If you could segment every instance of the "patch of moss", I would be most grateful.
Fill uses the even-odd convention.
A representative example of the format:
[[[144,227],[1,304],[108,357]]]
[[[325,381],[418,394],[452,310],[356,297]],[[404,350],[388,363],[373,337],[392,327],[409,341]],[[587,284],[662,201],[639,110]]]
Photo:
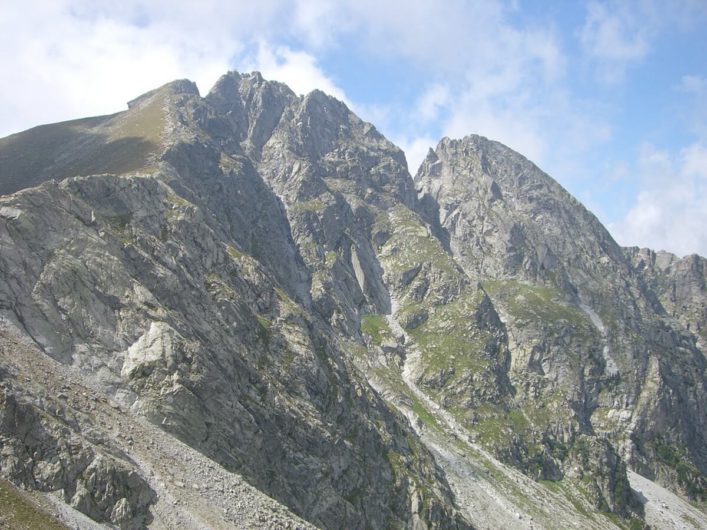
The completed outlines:
[[[256,317],[261,328],[267,331],[269,331],[270,330],[271,322],[265,317],[261,315],[257,315]]]
[[[523,432],[529,429],[530,423],[525,415],[521,410],[517,409],[513,409],[508,412],[507,416],[510,425],[514,432]]]
[[[423,264],[427,263],[447,274],[458,274],[458,269],[453,259],[442,247],[440,241],[430,234],[420,218],[408,208],[402,205],[398,205],[389,212],[386,220],[378,218],[377,223],[379,229],[384,229],[390,232],[391,236],[384,245],[384,260],[387,268],[402,273]]]
[[[270,341],[271,327],[271,322],[267,318],[259,314],[255,316],[259,324],[258,329],[258,335],[259,339],[267,345]]]
[[[480,300],[479,293],[466,292],[448,304],[434,306],[428,309],[428,317],[426,321],[408,332],[415,341],[421,352],[421,358],[424,368],[423,373],[427,378],[444,371],[449,374],[449,384],[461,379],[484,372],[495,362],[493,353],[495,349],[494,338],[489,331],[482,329],[475,323],[473,315]],[[418,306],[424,307],[423,303],[404,307],[401,313],[412,311]]]
[[[567,414],[569,414],[567,406],[568,399],[562,390],[557,389],[543,394],[542,400],[537,400],[526,402],[523,409],[525,415],[531,423],[542,430],[551,425],[560,422],[564,422]]]
[[[415,397],[412,398],[413,403],[412,408],[413,411],[424,424],[429,427],[439,430],[439,425],[436,418],[434,416],[424,405],[420,400]]]
[[[579,308],[563,302],[561,294],[557,289],[533,285],[517,280],[495,280],[483,282],[483,288],[495,302],[499,302],[502,307],[516,319],[537,322],[553,323],[560,321],[582,327],[587,328],[587,332],[591,333],[593,326],[587,315]]]
[[[576,511],[590,519],[594,519],[594,515],[587,508],[587,506],[580,496],[584,498],[591,507],[593,504],[590,496],[583,485],[577,484],[573,491],[568,491],[567,487],[563,489],[566,497],[572,504]]]
[[[192,203],[180,196],[175,193],[170,191],[166,196],[167,201],[173,206],[190,207],[194,206]]]
[[[431,413],[424,403],[413,393],[402,379],[400,373],[396,370],[382,366],[371,369],[375,378],[383,382],[386,387],[397,394],[401,398],[402,402],[408,404],[412,410],[427,427],[442,432],[443,430],[433,413]]]
[[[327,251],[325,255],[325,267],[329,269],[331,269],[334,265],[338,259],[339,255],[336,251]]]
[[[565,443],[550,437],[545,437],[543,442],[548,448],[552,456],[557,459],[561,461],[566,460],[569,454],[569,447]]]
[[[616,514],[612,512],[604,510],[605,511],[599,511],[598,513],[610,520],[613,524],[620,528],[630,528],[629,521],[624,520],[623,518]],[[639,526],[638,528],[643,528],[643,526]]]
[[[661,436],[657,436],[648,443],[653,449],[658,460],[675,470],[677,474],[678,483],[685,491],[689,498],[701,502],[707,501],[707,495],[704,477],[695,466],[691,464],[686,451],[680,449]]]
[[[385,454],[387,460],[391,470],[395,482],[397,483],[402,480],[405,475],[404,470],[404,462],[402,456],[398,453],[392,450],[388,450]]]
[[[125,213],[107,217],[107,219],[112,228],[121,231],[125,230],[128,225],[132,220],[132,213]]]
[[[304,212],[308,211],[315,212],[322,212],[327,209],[327,204],[323,201],[319,199],[311,199],[311,200],[295,202],[291,207],[293,211],[298,212]]]
[[[125,213],[106,217],[109,226],[114,233],[123,244],[127,246],[133,242],[133,235],[129,227],[133,217],[132,213]]]
[[[235,260],[239,260],[245,257],[245,255],[240,251],[233,246],[231,245],[227,245],[226,250],[230,257]]]
[[[547,489],[555,493],[562,493],[561,481],[548,480],[538,480],[538,484],[539,483]]]
[[[487,447],[492,448],[499,445],[504,446],[508,444],[513,434],[511,423],[506,410],[500,405],[485,403],[474,408],[473,422],[467,417],[468,409],[464,407],[453,407],[451,411],[453,415],[469,432],[474,433],[481,444]]]
[[[32,530],[36,529],[57,530],[65,530],[68,528],[56,520],[33,503],[14,486],[5,480],[0,478],[0,528],[11,528],[15,530]]]
[[[274,291],[279,301],[284,303],[288,303],[292,302],[292,301],[289,296],[284,289],[283,289],[279,287],[274,287]]]
[[[219,156],[219,165],[224,172],[237,174],[246,172],[248,164],[246,157],[241,155],[231,155],[227,154],[222,151]]]
[[[230,285],[226,282],[215,272],[210,272],[205,279],[205,285],[208,292],[215,297],[229,300],[233,300],[237,298],[237,294]]]
[[[384,315],[372,314],[365,314],[361,316],[361,322],[360,326],[362,334],[369,336],[374,345],[381,345],[384,340],[391,335],[389,327]]]

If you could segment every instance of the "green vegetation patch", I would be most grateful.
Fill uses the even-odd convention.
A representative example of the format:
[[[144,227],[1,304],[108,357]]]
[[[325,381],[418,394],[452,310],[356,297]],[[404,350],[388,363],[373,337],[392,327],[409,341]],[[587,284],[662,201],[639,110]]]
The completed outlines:
[[[268,331],[270,330],[271,322],[265,317],[261,315],[257,315],[257,319],[260,326],[263,330]]]
[[[530,402],[526,402],[523,411],[528,419],[533,425],[542,430],[546,430],[548,426],[555,424],[562,424],[566,423],[569,412],[567,405],[569,399],[562,389],[547,390],[543,395],[542,399]]]
[[[434,415],[418,397],[413,393],[402,379],[399,371],[383,366],[378,366],[371,369],[375,378],[383,382],[386,387],[399,395],[402,400],[420,419],[426,426],[440,432],[444,430]]]
[[[339,258],[339,254],[335,251],[331,250],[325,253],[325,266],[327,269],[331,269]]]
[[[489,403],[485,403],[474,408],[471,412],[466,407],[456,406],[451,408],[451,413],[465,428],[475,435],[478,442],[491,449],[507,446],[514,435],[521,436],[528,430],[528,423],[522,413],[516,410],[509,411],[501,405]]]
[[[415,397],[412,398],[413,403],[412,408],[413,411],[424,424],[429,427],[439,430],[439,425],[436,418],[434,416],[425,406],[420,400]]]
[[[205,281],[205,285],[209,293],[214,297],[229,300],[233,300],[237,299],[237,295],[233,288],[216,273],[212,272],[207,275]]]
[[[55,530],[65,530],[68,528],[56,520],[33,503],[27,496],[22,494],[17,488],[4,479],[0,479],[0,528],[10,528],[16,530],[32,530],[36,529]]]
[[[542,486],[551,491],[555,493],[562,493],[562,489],[561,487],[562,481],[547,480],[543,479],[538,481]]]
[[[495,360],[487,351],[495,349],[489,342],[495,340],[487,330],[481,329],[475,321],[474,315],[483,293],[468,293],[447,304],[434,306],[429,309],[427,320],[408,332],[421,350],[425,376],[430,376],[443,370],[454,370],[451,381],[474,374],[480,373],[487,369]],[[411,310],[408,306],[404,310]]]
[[[108,217],[107,219],[112,228],[121,231],[125,230],[132,220],[132,213],[126,213]]]
[[[398,205],[390,211],[386,218],[377,218],[376,229],[387,231],[392,235],[384,245],[384,259],[386,267],[394,271],[402,273],[423,264],[428,263],[434,267],[448,274],[458,274],[458,269],[453,259],[442,247],[439,241],[429,233],[419,217],[408,208],[402,205]]]
[[[707,480],[691,462],[686,452],[683,448],[679,448],[674,444],[660,436],[657,436],[647,443],[653,449],[658,460],[676,471],[678,483],[685,491],[690,499],[700,502],[705,502],[707,499]]]
[[[370,337],[372,342],[376,345],[381,345],[384,340],[393,336],[384,315],[372,314],[366,314],[361,316],[361,333]]]
[[[317,199],[311,199],[311,200],[295,202],[292,206],[292,210],[296,212],[305,212],[309,211],[314,212],[322,212],[326,209],[328,205],[323,200]]]
[[[258,314],[256,318],[258,322],[258,327],[257,331],[258,337],[266,346],[269,345],[271,336],[271,322],[265,316]],[[261,359],[265,359],[267,357],[262,355]]]
[[[192,203],[180,196],[173,192],[169,192],[166,197],[168,203],[175,206],[190,207],[194,206]]]
[[[516,319],[545,322],[554,322],[563,321],[577,326],[586,327],[589,333],[593,328],[588,316],[580,308],[569,305],[562,301],[561,293],[557,289],[539,286],[535,286],[516,280],[496,280],[483,282],[483,288],[495,302],[499,302],[502,307]]]
[[[116,120],[111,128],[111,139],[114,140],[127,137],[142,138],[157,144],[161,143],[162,135],[166,125],[166,119],[164,107],[165,103],[164,97],[155,95],[149,103],[143,104],[123,114]]]
[[[232,259],[237,261],[242,259],[245,257],[244,253],[238,250],[238,249],[231,245],[227,245],[226,249],[228,254]]]
[[[259,268],[260,269],[259,263],[249,254],[241,251],[232,245],[225,245],[226,252],[233,261],[236,267],[232,268],[229,273],[233,277],[241,276],[247,278],[260,276]]]

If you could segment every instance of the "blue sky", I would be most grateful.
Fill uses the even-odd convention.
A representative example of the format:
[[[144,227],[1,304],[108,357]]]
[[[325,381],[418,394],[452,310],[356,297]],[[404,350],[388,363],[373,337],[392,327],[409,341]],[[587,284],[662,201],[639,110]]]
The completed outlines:
[[[564,1],[264,0],[257,2],[181,1],[7,0],[0,5],[0,58],[4,81],[0,87],[0,137],[38,124],[122,110],[131,98],[178,77],[194,79],[203,95],[226,70],[261,70],[266,77],[286,82],[300,94],[318,87],[341,99],[405,150],[413,175],[426,150],[443,136],[460,137],[474,132],[502,142],[524,154],[561,183],[601,219],[620,243],[707,256],[707,0]]]

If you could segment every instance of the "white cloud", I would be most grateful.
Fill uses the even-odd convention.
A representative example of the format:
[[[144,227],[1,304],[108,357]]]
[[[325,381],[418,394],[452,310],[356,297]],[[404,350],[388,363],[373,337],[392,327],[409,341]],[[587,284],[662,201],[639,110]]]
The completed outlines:
[[[696,75],[685,75],[681,79],[678,89],[687,95],[687,110],[686,120],[688,125],[697,136],[707,141],[707,77]]]
[[[428,152],[430,148],[435,148],[439,140],[427,136],[409,139],[405,138],[398,138],[394,139],[395,142],[405,153],[410,173],[414,176]]]
[[[701,76],[697,75],[685,75],[681,78],[680,85],[680,89],[688,93],[698,94],[702,94],[707,91],[707,79]]]
[[[441,130],[442,134],[457,137],[477,133],[499,140],[539,161],[555,142],[552,128],[546,126],[548,117],[557,105],[550,104],[545,111],[539,103],[564,79],[566,60],[553,28],[534,25],[519,28],[511,22],[511,10],[497,0],[476,1],[472,8],[463,0],[409,2],[401,0],[346,0],[339,3],[336,13],[322,7],[317,1],[305,21],[314,33],[323,26],[339,28],[342,36],[355,31],[354,44],[385,60],[408,63],[411,70],[420,72],[422,92],[408,108],[396,108],[395,112],[408,117],[397,121],[392,136],[402,139],[413,172],[420,158],[421,144],[430,138],[430,128]],[[565,124],[580,115],[571,110]]]
[[[472,79],[451,99],[452,103],[447,111],[448,117],[443,125],[443,134],[452,137],[459,137],[471,133],[476,133],[501,142],[526,156],[556,178],[567,182],[581,176],[582,172],[577,163],[590,149],[609,140],[612,135],[612,129],[600,107],[571,97],[561,83],[546,83],[532,77],[532,68],[526,73],[522,72],[507,76]],[[519,66],[516,71],[523,69]]]
[[[285,46],[281,46],[274,48],[270,47],[266,42],[260,42],[255,60],[246,62],[244,66],[246,70],[259,70],[265,78],[283,82],[298,94],[306,94],[317,88],[349,105],[350,104],[343,90],[317,66],[316,58],[311,54],[301,51],[295,51]]]
[[[215,0],[204,0],[197,6],[188,2],[157,0],[147,3],[136,0],[114,2],[79,0],[27,0],[23,2],[3,2],[0,6],[0,62],[3,66],[4,81],[0,86],[0,98],[7,103],[0,107],[0,136],[38,124],[123,110],[126,102],[146,91],[178,78],[191,78],[206,92],[217,78],[231,67],[233,58],[241,54],[244,46],[254,35],[266,35],[276,26],[273,22],[282,16],[279,1],[221,3]]]
[[[554,28],[537,24],[522,26],[510,22],[515,9],[497,0],[479,0],[471,8],[465,0],[407,2],[403,0],[341,0],[334,10],[329,2],[314,0],[298,3],[307,7],[298,13],[295,24],[316,43],[326,42],[330,47],[351,46],[396,65],[406,64],[409,71],[419,72],[420,84],[417,98],[404,106],[394,100],[385,105],[353,105],[354,109],[371,119],[405,148],[413,171],[427,147],[419,147],[431,138],[431,129],[456,138],[475,132],[499,140],[541,163],[557,140],[557,122],[562,121],[559,134],[568,135],[568,131],[578,129],[570,123],[592,123],[583,129],[592,133],[584,135],[569,135],[583,146],[607,135],[594,132],[608,130],[594,115],[585,118],[556,88],[564,82],[567,62]],[[559,106],[564,114],[559,120],[553,116]],[[330,32],[320,36],[323,27]],[[398,119],[389,119],[393,113]]]
[[[191,2],[175,0],[125,0],[118,2],[79,0],[28,0],[23,3],[0,3],[0,59],[6,80],[0,86],[0,98],[6,102],[0,109],[0,137],[38,124],[85,116],[110,113],[125,109],[128,100],[174,79],[189,78],[196,82],[202,93],[206,93],[221,74],[233,68],[241,70],[258,69],[268,78],[285,82],[298,92],[305,93],[317,88],[348,102],[344,91],[318,66],[315,55],[279,43],[294,31],[311,24],[308,19],[322,20],[331,9],[328,3],[263,0],[256,2],[223,2],[216,0],[202,0],[197,7]],[[325,46],[329,37],[340,30],[325,25],[316,41]]]
[[[597,62],[602,78],[606,81],[621,81],[628,66],[643,59],[649,50],[649,26],[646,20],[641,20],[639,13],[630,7],[612,6],[595,2],[588,4],[586,21],[579,32],[579,39],[586,53]]]
[[[587,154],[612,137],[611,104],[579,99],[574,76],[583,69],[566,40],[573,30],[553,25],[554,21],[527,14],[522,5],[496,0],[417,0],[261,0],[257,2],[200,1],[198,6],[184,0],[26,0],[22,2],[0,2],[0,56],[5,82],[0,85],[0,136],[40,123],[123,110],[127,100],[173,79],[186,77],[195,80],[204,94],[226,69],[260,69],[266,78],[284,81],[300,94],[318,88],[341,99],[405,148],[412,172],[441,135],[459,137],[475,132],[502,142],[523,153],[565,184],[591,177]],[[618,80],[647,58],[661,33],[676,27],[699,27],[707,15],[707,3],[701,0],[668,3],[658,0],[635,0],[631,2],[591,1],[585,19],[575,35],[584,49],[584,56],[605,80]],[[673,157],[647,148],[641,155],[641,190],[631,212],[617,227],[623,237],[647,237],[678,217],[679,204],[702,220],[699,202],[671,191],[661,178],[676,178],[696,196],[705,197],[695,170],[702,161],[697,148]],[[390,64],[392,72],[402,71],[400,98],[385,86],[381,97],[376,96],[377,79],[366,80],[372,89],[365,99],[332,75],[340,71],[343,79],[352,77],[346,59],[353,51],[356,61],[371,60],[374,70]],[[707,146],[707,82],[702,70],[685,74],[676,87],[690,103],[689,118],[698,146]],[[579,196],[601,197],[595,192],[575,186]],[[334,56],[345,64],[332,65]]]
[[[123,110],[127,100],[175,78],[190,77],[205,93],[221,74],[231,68],[261,70],[266,77],[283,81],[302,94],[317,87],[343,100],[369,120],[383,118],[383,129],[390,134],[412,138],[429,135],[427,128],[450,111],[457,115],[445,132],[460,135],[477,132],[501,139],[533,156],[541,152],[548,141],[528,116],[533,115],[518,97],[532,83],[537,87],[562,75],[565,60],[551,32],[537,28],[517,29],[507,22],[503,5],[495,0],[479,1],[472,9],[462,0],[406,2],[399,0],[343,0],[336,5],[319,0],[277,0],[227,3],[205,0],[196,8],[189,2],[158,0],[148,3],[137,0],[111,2],[82,0],[28,1],[21,7],[3,5],[0,27],[0,57],[10,82],[2,85],[0,96],[9,103],[0,111],[1,135],[40,123]],[[282,44],[293,35],[314,48],[331,47],[355,33],[354,42],[378,56],[407,61],[411,69],[429,69],[429,81],[412,109],[395,102],[351,102],[341,87],[319,64],[313,51]],[[392,111],[409,119],[388,119]],[[395,120],[395,130],[385,124]],[[458,105],[463,100],[475,105]],[[526,124],[518,124],[520,114]],[[27,16],[29,8],[37,15]]]
[[[651,52],[656,41],[663,33],[676,30],[681,31],[703,25],[707,16],[707,3],[702,0],[684,0],[669,2],[662,0],[593,0],[587,4],[586,18],[583,25],[576,34],[586,56],[592,64],[600,81],[612,84],[623,81],[629,68],[641,63]]]
[[[293,29],[298,36],[311,47],[318,49],[335,45],[342,34],[352,29],[355,23],[352,19],[342,16],[343,7],[340,2],[332,2],[328,0],[295,0],[295,7],[292,22]]]
[[[441,110],[449,105],[451,96],[449,86],[437,83],[430,86],[423,93],[418,100],[414,107],[415,114],[415,118],[419,120],[423,123],[428,123],[437,119]]]
[[[563,58],[551,34],[544,28],[516,28],[509,21],[508,12],[503,3],[496,0],[479,0],[472,7],[464,0],[450,0],[443,2],[424,0],[413,2],[394,0],[383,2],[376,0],[349,0],[341,12],[346,19],[359,21],[357,28],[366,37],[361,40],[374,54],[412,61],[432,77],[439,74],[472,74],[512,69],[514,64],[529,60],[534,63],[535,75],[556,76],[563,68]]]
[[[459,138],[471,133],[476,133],[501,142],[539,164],[543,164],[548,144],[548,138],[540,128],[537,110],[528,105],[517,105],[509,99],[490,101],[478,96],[473,88],[469,88],[451,111],[451,117],[444,126],[444,135],[454,138]]]
[[[696,143],[683,150],[681,157],[682,167],[682,172],[686,177],[695,179],[695,188],[700,188],[699,191],[705,191],[707,188],[707,145]],[[706,211],[707,211],[707,203],[702,203]]]
[[[707,145],[697,142],[682,150],[677,157],[672,157],[665,151],[644,145],[639,152],[638,166],[642,174],[643,189],[638,194],[634,203],[623,220],[609,226],[610,230],[621,244],[645,246],[657,250],[667,250],[682,256],[696,252],[707,257],[707,154]]]

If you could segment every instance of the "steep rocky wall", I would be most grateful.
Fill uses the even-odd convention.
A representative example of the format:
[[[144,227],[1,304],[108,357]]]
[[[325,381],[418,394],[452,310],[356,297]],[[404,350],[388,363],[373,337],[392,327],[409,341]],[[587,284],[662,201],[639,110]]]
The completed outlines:
[[[83,435],[71,410],[58,406],[48,411],[32,403],[20,403],[13,389],[12,373],[0,373],[0,449],[2,456],[0,460],[0,474],[14,483],[28,489],[47,492],[59,491],[63,501],[97,522],[111,524],[123,529],[143,528],[151,522],[150,505],[156,501],[155,493],[137,471],[135,464],[123,455],[115,454],[103,447],[91,443]]]
[[[555,182],[526,159],[502,145],[475,135],[459,140],[443,139],[435,151],[431,151],[415,178],[425,215],[449,241],[450,249],[467,274],[481,282],[507,328],[512,359],[510,375],[515,391],[515,405],[541,434],[510,450],[507,457],[531,468],[537,466],[522,447],[542,440],[543,453],[560,466],[565,446],[571,447],[579,435],[605,435],[628,462],[650,474],[660,475],[679,489],[702,498],[705,436],[705,397],[704,355],[689,332],[668,319],[657,300],[669,297],[667,285],[656,292],[657,279],[646,283],[600,223]],[[704,279],[694,258],[690,263],[676,267],[682,302],[685,318],[699,319]],[[669,478],[654,463],[661,444],[667,444],[690,462],[681,479]],[[663,268],[653,266],[652,271],[666,270],[669,260],[660,258]],[[674,315],[676,304],[667,302]]]

